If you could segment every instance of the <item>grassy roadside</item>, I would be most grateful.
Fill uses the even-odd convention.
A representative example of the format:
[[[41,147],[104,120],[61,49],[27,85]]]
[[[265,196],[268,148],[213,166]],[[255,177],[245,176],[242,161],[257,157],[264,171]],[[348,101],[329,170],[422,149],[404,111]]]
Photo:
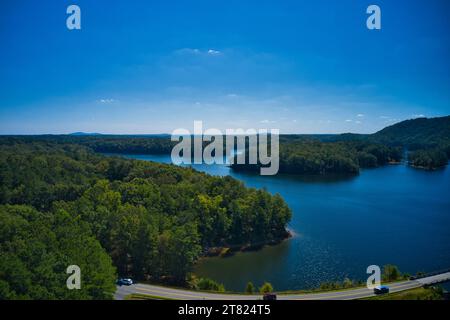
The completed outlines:
[[[443,300],[442,290],[434,288],[424,288],[422,287],[420,288],[411,289],[400,292],[392,293],[386,295],[382,295],[361,299],[359,300]],[[152,295],[140,294],[132,294],[125,297],[125,300],[176,300]]]
[[[368,298],[360,299],[363,300],[443,300],[443,296],[442,291],[438,288],[426,288],[420,287],[422,288],[417,288],[389,294],[385,295],[381,295]]]
[[[359,284],[352,286],[339,288],[331,289],[325,289],[319,288],[307,290],[302,290],[282,291],[276,293],[279,295],[302,294],[315,294],[328,293],[346,291],[354,290],[359,289],[363,289],[367,288],[366,284],[365,283],[363,284]],[[398,279],[398,280],[386,282],[382,282],[382,285],[390,286],[390,285],[406,281],[408,281],[408,279]]]
[[[133,294],[128,295],[123,299],[126,300],[175,300],[177,299],[173,299],[151,295],[135,293]]]

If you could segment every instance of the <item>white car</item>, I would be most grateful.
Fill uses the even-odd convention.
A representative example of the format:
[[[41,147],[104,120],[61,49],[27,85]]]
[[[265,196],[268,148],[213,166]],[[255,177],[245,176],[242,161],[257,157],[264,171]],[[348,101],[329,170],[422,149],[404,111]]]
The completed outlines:
[[[118,286],[119,285],[125,285],[129,286],[133,284],[133,280],[129,278],[122,278],[117,281]]]

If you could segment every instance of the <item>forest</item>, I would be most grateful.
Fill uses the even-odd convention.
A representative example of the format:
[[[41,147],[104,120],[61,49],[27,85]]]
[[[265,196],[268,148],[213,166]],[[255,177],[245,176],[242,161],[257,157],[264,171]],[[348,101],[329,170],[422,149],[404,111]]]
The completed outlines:
[[[77,144],[64,142],[54,143],[52,138],[0,138],[0,260],[0,299],[110,299],[115,289],[114,281],[119,275],[156,282],[184,285],[196,260],[212,248],[219,247],[276,243],[287,237],[286,226],[291,217],[291,211],[281,197],[262,190],[247,188],[240,182],[230,177],[215,177],[187,168],[95,154],[91,149]],[[83,279],[82,289],[70,291],[65,288],[67,276],[64,269],[73,264],[80,265]]]
[[[438,149],[421,149],[413,151],[409,154],[408,160],[410,165],[414,167],[424,169],[431,170],[443,167],[447,165],[449,157],[448,148],[446,152],[446,150],[437,148]]]
[[[285,136],[280,142],[280,173],[301,174],[357,174],[361,168],[376,167],[389,163],[398,162],[402,159],[401,147],[390,147],[385,145],[354,141],[355,142],[341,142],[299,141],[291,141]],[[234,170],[259,171],[259,165],[237,164],[231,166]]]
[[[441,167],[446,166],[450,157],[450,116],[434,118],[420,118],[401,122],[385,128],[373,134],[367,135],[359,134],[319,135],[280,135],[280,172],[288,173],[317,174],[339,173],[354,174],[358,173],[360,169],[380,166],[390,163],[396,163],[405,159],[409,165],[417,168],[431,170]],[[254,171],[258,170],[258,165],[233,165],[234,170],[245,170]]]
[[[367,168],[380,166],[405,160],[412,166],[423,169],[432,170],[446,165],[450,156],[450,116],[435,118],[420,118],[401,122],[385,128],[373,134],[367,135],[356,134],[322,135],[280,135],[280,172],[284,173],[305,174],[323,174],[336,173],[357,174],[361,168]],[[138,136],[126,135],[45,135],[41,136],[6,136],[2,138],[4,144],[13,144],[19,142],[30,142],[37,141],[58,144],[75,144],[85,146],[98,153],[139,154],[169,154],[176,143],[171,141],[169,135],[142,135]],[[259,165],[232,165],[233,170],[260,171]]]

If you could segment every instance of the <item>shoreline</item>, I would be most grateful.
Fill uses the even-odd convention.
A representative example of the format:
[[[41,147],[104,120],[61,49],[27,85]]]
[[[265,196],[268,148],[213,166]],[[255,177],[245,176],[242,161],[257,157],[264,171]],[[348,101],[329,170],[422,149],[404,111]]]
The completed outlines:
[[[409,166],[412,168],[421,170],[430,171],[435,171],[440,170],[445,168],[448,164],[436,167],[427,167],[423,166],[415,165],[408,163],[408,167]]]
[[[296,235],[292,230],[286,229],[285,235],[282,239],[269,241],[270,242],[265,242],[253,244],[250,243],[230,246],[211,247],[206,250],[202,256],[198,259],[196,263],[201,260],[208,258],[217,257],[223,258],[230,257],[237,253],[242,252],[251,252],[263,250],[262,249],[267,246],[275,246],[280,244],[285,241],[287,241],[292,238]]]

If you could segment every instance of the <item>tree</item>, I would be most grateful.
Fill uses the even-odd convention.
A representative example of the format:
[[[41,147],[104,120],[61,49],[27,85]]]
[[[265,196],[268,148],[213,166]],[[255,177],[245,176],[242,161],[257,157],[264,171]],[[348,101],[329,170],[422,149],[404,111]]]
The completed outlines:
[[[246,286],[245,292],[248,294],[253,294],[255,290],[255,288],[252,282],[248,282]]]
[[[115,284],[116,274],[110,258],[91,233],[87,224],[71,217],[68,213],[61,210],[56,211],[49,214],[40,212],[29,206],[8,205],[0,207],[0,271],[0,299],[111,299],[116,289]],[[80,290],[69,290],[66,286],[67,275],[66,270],[69,265],[76,265],[80,267],[82,279]]]
[[[353,285],[353,281],[348,278],[345,278],[343,282],[343,287],[346,288],[351,288]]]
[[[197,285],[196,285],[199,290],[210,291],[221,292],[225,292],[225,289],[223,284],[220,284],[213,280],[208,278],[201,278],[197,281]]]
[[[274,291],[273,287],[269,282],[265,282],[260,288],[259,290],[261,294],[270,293]]]
[[[383,268],[383,280],[386,281],[394,281],[399,279],[401,275],[401,274],[397,266],[393,265],[385,265]]]
[[[358,152],[358,162],[361,167],[370,168],[372,167],[376,167],[378,164],[377,157],[376,157],[372,154],[365,152]]]
[[[448,161],[448,157],[445,151],[437,149],[430,150],[417,150],[409,154],[409,161],[410,165],[431,170],[447,165]]]
[[[161,275],[174,283],[183,284],[185,283],[187,274],[190,270],[193,264],[197,259],[200,254],[201,248],[199,244],[199,239],[196,227],[193,223],[189,223],[182,226],[176,227],[170,230],[165,231],[159,238],[158,249],[159,267],[162,271]]]
[[[198,215],[200,232],[203,235],[202,244],[208,246],[212,244],[220,244],[225,238],[231,223],[231,218],[227,215],[226,210],[221,204],[223,200],[222,196],[209,197],[209,195],[199,194],[194,201],[194,208]]]

